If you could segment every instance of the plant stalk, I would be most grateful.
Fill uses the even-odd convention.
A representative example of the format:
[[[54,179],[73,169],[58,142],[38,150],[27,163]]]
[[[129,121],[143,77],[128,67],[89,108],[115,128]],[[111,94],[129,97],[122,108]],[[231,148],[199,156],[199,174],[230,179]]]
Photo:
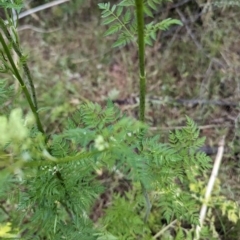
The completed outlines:
[[[145,66],[145,51],[144,32],[144,21],[143,4],[143,0],[135,0],[136,10],[137,19],[138,37],[138,56],[139,60],[140,88],[140,113],[140,121],[144,122],[145,120],[145,105],[146,85]]]
[[[44,134],[44,131],[38,114],[37,109],[32,100],[31,95],[28,90],[21,76],[20,75],[18,70],[13,60],[8,47],[2,35],[2,33],[0,33],[0,41],[3,47],[4,52],[6,55],[11,65],[13,73],[19,82],[22,88],[27,100],[30,107],[35,117],[38,130]]]
[[[23,69],[27,77],[28,81],[28,82],[30,86],[33,102],[36,108],[37,110],[38,108],[38,107],[36,95],[35,88],[33,82],[32,76],[31,76],[29,68],[26,62],[25,61],[22,63]],[[1,18],[0,20],[0,24],[3,31],[9,42],[11,43],[14,50],[17,54],[20,59],[23,57],[22,53],[19,48],[17,43],[15,43],[15,42],[7,28],[4,21]]]
[[[146,85],[145,64],[145,50],[144,29],[144,19],[143,4],[143,0],[135,0],[136,12],[137,19],[138,39],[138,48],[139,68],[139,78],[140,84],[139,88],[140,92],[140,96],[139,115],[139,120],[143,122],[145,122],[145,105],[146,89]],[[147,222],[151,209],[151,203],[145,186],[143,182],[141,182],[141,186],[144,198],[145,198],[146,206],[146,211],[144,219],[144,222]],[[142,141],[144,135],[144,131],[142,128],[140,135],[140,144],[142,149],[140,150],[143,150],[143,146]]]

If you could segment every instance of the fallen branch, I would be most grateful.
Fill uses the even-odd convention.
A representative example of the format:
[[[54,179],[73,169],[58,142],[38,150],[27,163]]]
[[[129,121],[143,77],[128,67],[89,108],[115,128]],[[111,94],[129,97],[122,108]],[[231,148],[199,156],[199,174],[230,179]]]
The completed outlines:
[[[200,211],[199,224],[196,228],[195,232],[195,236],[194,240],[196,240],[200,239],[200,233],[203,226],[203,225],[207,210],[207,206],[209,201],[211,197],[211,193],[213,189],[215,181],[217,177],[219,169],[223,155],[224,151],[225,140],[225,136],[223,136],[219,143],[218,151],[212,171],[208,184],[203,202],[202,206]]]
[[[199,126],[197,127],[201,130],[215,128],[231,128],[235,126],[232,124],[224,123],[226,124],[212,124]],[[169,126],[165,127],[150,127],[149,129],[152,131],[167,131],[180,130],[184,128],[186,126]]]
[[[162,229],[156,234],[153,236],[153,239],[157,239],[159,237],[167,230],[175,225],[176,222],[177,224],[177,220],[172,221],[169,225],[168,225]]]
[[[239,105],[239,103],[229,102],[222,100],[215,100],[195,99],[175,99],[167,97],[163,98],[162,98],[155,96],[151,96],[153,97],[148,97],[147,96],[146,101],[151,103],[154,104],[160,104],[158,105],[165,104],[176,104],[187,105],[191,107],[198,105],[211,105],[229,107],[238,107]],[[133,98],[119,99],[113,100],[113,102],[118,104],[121,105],[129,105],[134,104],[139,102],[139,98],[137,97],[131,97]]]
[[[17,16],[14,16],[14,21],[18,19],[21,19],[25,17],[33,14],[40,11],[44,10],[48,8],[50,8],[54,6],[59,5],[66,2],[71,1],[69,0],[58,0],[48,3],[42,5],[28,10],[24,12],[19,14],[17,18]]]

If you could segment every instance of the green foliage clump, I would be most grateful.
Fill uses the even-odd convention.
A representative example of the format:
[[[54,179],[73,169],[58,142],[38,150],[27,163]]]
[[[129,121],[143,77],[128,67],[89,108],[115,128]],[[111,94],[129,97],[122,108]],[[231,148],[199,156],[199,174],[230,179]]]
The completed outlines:
[[[204,170],[208,163],[209,159],[206,155],[195,152],[204,140],[198,140],[198,131],[194,123],[188,118],[186,129],[170,134],[170,144],[160,144],[157,137],[143,139],[144,150],[139,154],[141,147],[139,140],[140,130],[147,127],[142,123],[124,116],[110,103],[106,109],[102,109],[98,104],[86,103],[69,119],[67,129],[60,133],[51,137],[46,146],[36,129],[28,129],[23,125],[16,126],[23,131],[22,139],[28,139],[28,144],[21,152],[11,148],[11,154],[15,155],[12,169],[16,169],[20,165],[23,172],[19,181],[19,187],[27,190],[19,192],[19,205],[18,210],[23,212],[23,220],[32,217],[30,222],[21,227],[21,231],[26,231],[29,235],[38,233],[39,236],[44,236],[53,239],[58,239],[62,236],[69,236],[73,238],[95,239],[90,237],[94,228],[88,216],[97,196],[104,191],[103,187],[97,182],[94,174],[98,168],[119,171],[134,184],[141,182],[146,186],[148,191],[153,191],[158,199],[158,203],[164,218],[168,221],[174,218],[187,221],[193,224],[197,224],[197,217],[195,213],[199,210],[194,208],[196,204],[194,199],[180,186],[178,181],[185,185],[189,180],[187,176],[194,170],[197,177]],[[113,219],[117,222],[125,221],[122,214],[126,215],[129,223],[124,223],[129,226],[139,224],[139,230],[144,226],[143,213],[138,205],[143,203],[142,195],[138,193],[139,202],[133,195],[128,194],[124,197],[117,196],[107,211],[106,217],[103,221],[104,225],[109,225]],[[136,227],[134,235],[130,226],[127,232],[123,222],[124,234],[117,232],[118,225],[106,229],[117,237],[133,236],[133,240],[139,233]],[[142,236],[149,235],[150,230],[146,227]],[[19,114],[19,119],[14,118],[19,122],[23,122]]]
[[[1,79],[0,82],[0,104],[2,105],[13,96],[14,93],[13,88],[12,86],[8,86],[7,81],[6,79]],[[1,69],[0,71],[1,73]]]
[[[109,25],[109,29],[105,32],[105,36],[114,34],[118,34],[118,39],[113,45],[113,47],[120,47],[133,42],[136,44],[137,34],[137,20],[134,12],[135,4],[135,0],[124,0],[119,3],[111,6],[110,3],[102,3],[98,4],[100,9],[102,10],[102,17],[103,19],[102,24]],[[162,21],[158,23],[151,22],[145,25],[145,44],[151,45],[156,39],[156,34],[158,30],[164,30],[168,29],[171,25],[176,24],[182,24],[179,20],[169,18]],[[153,10],[157,10],[157,5],[163,1],[161,0],[147,0],[143,6],[143,10],[145,14],[149,17],[153,17]]]

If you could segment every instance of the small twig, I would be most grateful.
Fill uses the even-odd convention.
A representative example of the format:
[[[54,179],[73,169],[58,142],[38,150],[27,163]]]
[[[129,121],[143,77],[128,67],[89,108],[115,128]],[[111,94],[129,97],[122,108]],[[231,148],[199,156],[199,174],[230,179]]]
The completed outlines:
[[[178,220],[175,220],[173,221],[168,225],[162,229],[156,234],[153,236],[153,239],[156,239],[160,236],[167,230],[173,226],[177,221]]]
[[[201,84],[199,92],[199,97],[201,98],[203,96],[204,90],[208,89],[207,88],[206,86],[209,86],[209,80],[211,76],[212,70],[211,72],[213,65],[213,59],[211,59],[209,63],[208,67],[204,75],[204,77],[202,81],[201,80]]]
[[[213,190],[214,184],[218,174],[219,169],[223,155],[224,151],[225,140],[225,136],[223,136],[219,143],[218,151],[212,171],[207,187],[205,195],[202,206],[200,211],[199,224],[196,228],[195,232],[195,236],[194,240],[198,240],[200,237],[200,232],[203,225],[207,210],[207,206],[210,199],[212,190]]]
[[[186,104],[199,105],[197,104],[201,105],[202,104],[207,105],[211,105],[226,106],[237,107],[239,104],[231,102],[226,102],[219,100],[212,100],[196,99],[179,99],[175,100],[177,103]]]
[[[150,130],[153,131],[159,131],[157,130],[166,131],[177,130],[185,128],[185,126],[172,126],[168,127],[150,127]],[[218,125],[214,124],[210,124],[208,125],[199,126],[197,127],[201,130],[213,128],[229,128],[234,126],[231,124]]]
[[[30,25],[24,25],[22,26],[17,28],[18,33],[19,32],[21,31],[30,29],[30,30],[41,33],[51,33],[59,30],[62,28],[56,28],[48,30],[43,30],[45,29],[40,28]]]
[[[146,98],[146,101],[151,103],[154,104],[178,104],[194,106],[197,105],[211,105],[224,106],[237,107],[240,105],[237,103],[233,102],[229,102],[222,100],[216,100],[196,99],[175,99],[167,97],[163,98],[155,96],[151,96]],[[133,101],[130,101],[128,97],[127,99],[117,99],[112,102],[119,104],[120,105],[131,105],[131,104]],[[133,97],[134,102],[135,103],[139,103],[139,97]]]
[[[192,39],[196,46],[199,50],[202,50],[203,48],[197,40],[189,26],[188,27],[187,21],[185,17],[182,12],[181,12],[179,8],[176,8],[176,10],[181,19],[182,23],[183,22],[186,29],[189,35]]]
[[[33,14],[40,11],[44,10],[48,8],[50,8],[54,6],[59,5],[66,2],[71,1],[69,0],[57,0],[46,4],[44,4],[35,8],[33,8],[24,12],[19,14],[18,19],[21,19],[25,17]],[[14,20],[16,20],[15,17]]]
[[[190,1],[192,0],[184,0],[181,2],[179,2],[175,4],[167,5],[168,6],[164,8],[160,8],[159,11],[155,12],[154,15],[158,16],[163,13],[164,13],[168,10],[171,10],[182,6],[186,4]]]
[[[41,24],[41,19],[34,13],[31,14],[31,15],[33,18],[34,19],[39,23]],[[25,8],[28,10],[26,11],[31,11],[31,8],[28,3],[25,3]],[[16,19],[16,18],[17,17],[13,18]]]

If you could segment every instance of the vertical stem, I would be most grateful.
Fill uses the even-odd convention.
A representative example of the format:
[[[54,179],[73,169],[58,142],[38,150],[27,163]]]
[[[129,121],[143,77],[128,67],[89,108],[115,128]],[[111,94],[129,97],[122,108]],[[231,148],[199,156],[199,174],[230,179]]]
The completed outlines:
[[[137,19],[138,33],[138,44],[139,64],[140,84],[140,114],[140,121],[144,122],[145,120],[145,104],[146,86],[145,67],[145,51],[144,32],[144,23],[143,4],[143,0],[135,0],[136,10]]]
[[[11,65],[12,69],[12,71],[15,76],[18,80],[22,88],[27,100],[30,107],[35,117],[38,130],[44,134],[44,131],[38,114],[37,109],[33,102],[30,94],[21,76],[20,75],[18,70],[13,60],[7,45],[1,33],[0,34],[0,41],[3,47],[5,53]]]
[[[140,121],[144,122],[145,120],[145,104],[146,86],[145,65],[145,50],[144,29],[144,21],[143,4],[143,0],[135,0],[136,10],[137,19],[138,35],[138,50],[139,66],[140,94],[139,116]],[[151,209],[151,203],[149,197],[149,196],[143,182],[141,182],[141,186],[144,198],[145,198],[146,206],[146,211],[144,219],[144,222],[146,222],[150,213]],[[143,151],[142,137],[143,139],[144,134],[144,130],[142,130],[140,136],[140,144]]]
[[[20,59],[23,57],[23,56],[19,48],[17,43],[15,43],[15,42],[7,28],[4,21],[0,18],[0,24],[1,28],[3,31],[5,35],[9,41],[11,43],[14,50],[17,54]],[[27,76],[28,82],[30,86],[33,102],[36,108],[37,110],[38,108],[36,96],[35,88],[33,82],[33,80],[31,76],[30,71],[26,62],[23,62],[22,64],[24,72],[25,72],[26,76]]]

